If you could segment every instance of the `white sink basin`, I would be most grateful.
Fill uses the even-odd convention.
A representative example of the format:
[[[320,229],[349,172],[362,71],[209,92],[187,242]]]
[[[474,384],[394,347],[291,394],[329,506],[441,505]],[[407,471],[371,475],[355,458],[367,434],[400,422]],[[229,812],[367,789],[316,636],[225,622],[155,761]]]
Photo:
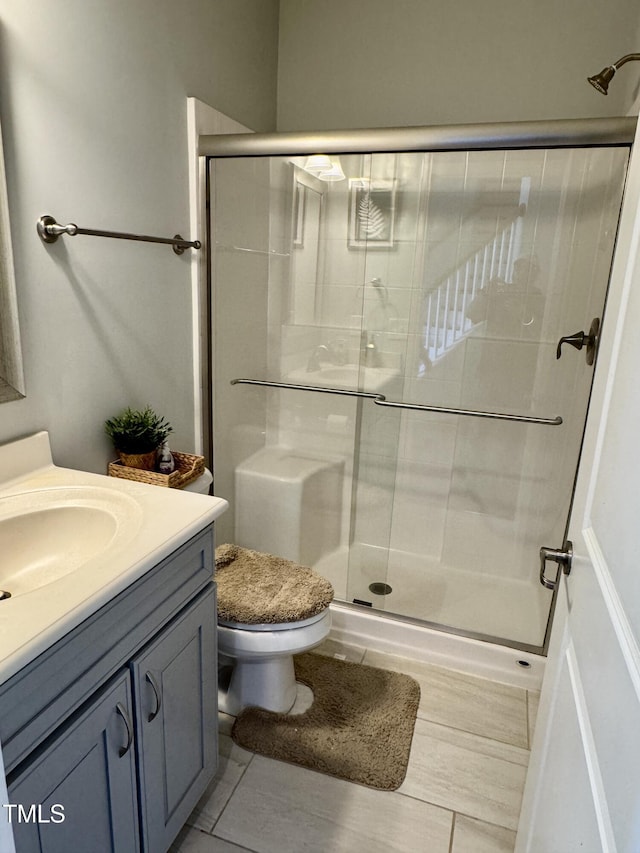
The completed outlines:
[[[109,548],[121,546],[129,542],[140,525],[141,511],[138,504],[127,495],[94,487],[56,488],[23,493],[0,498],[0,552],[2,559],[0,570],[0,590],[12,597],[33,591],[77,570]]]
[[[10,595],[0,599],[0,684],[115,597],[212,522],[229,506],[224,499],[56,466],[52,460],[48,434],[43,432],[0,446],[0,588]]]
[[[327,364],[321,366],[319,370],[309,371],[305,368],[297,369],[286,375],[284,381],[292,383],[313,386],[344,388],[350,390],[361,390],[372,393],[384,393],[384,389],[396,378],[400,375],[399,370],[390,368],[366,367],[361,367],[357,364],[333,365]]]

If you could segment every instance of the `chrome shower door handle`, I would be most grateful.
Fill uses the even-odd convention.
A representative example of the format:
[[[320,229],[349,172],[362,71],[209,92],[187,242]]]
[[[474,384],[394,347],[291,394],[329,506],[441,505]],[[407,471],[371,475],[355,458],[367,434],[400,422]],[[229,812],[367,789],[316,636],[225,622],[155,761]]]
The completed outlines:
[[[561,338],[557,345],[556,356],[557,360],[562,356],[562,344],[568,344],[579,350],[586,346],[586,361],[589,366],[594,363],[600,327],[600,318],[593,318],[588,335],[583,330]]]
[[[564,574],[568,575],[571,570],[573,555],[572,541],[566,540],[562,549],[554,549],[543,546],[540,550],[540,582],[545,588],[553,590],[557,587],[560,577],[559,570],[554,580],[547,578],[545,573],[547,560],[552,560],[562,567]]]

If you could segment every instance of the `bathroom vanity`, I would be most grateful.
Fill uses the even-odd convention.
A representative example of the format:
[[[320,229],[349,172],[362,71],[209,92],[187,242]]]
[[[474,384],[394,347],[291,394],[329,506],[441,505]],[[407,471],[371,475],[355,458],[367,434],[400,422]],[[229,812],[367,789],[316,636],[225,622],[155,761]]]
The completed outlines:
[[[36,508],[41,490],[67,500],[69,488],[75,488],[76,507],[96,488],[121,489],[141,508],[134,536],[125,544],[104,561],[110,543],[69,573],[25,592],[0,602],[0,735],[10,803],[1,807],[11,822],[17,853],[86,851],[165,853],[215,773],[217,762],[217,682],[213,520],[226,509],[226,501],[200,495],[164,494],[174,490],[119,481],[118,487],[99,476],[47,467],[0,490],[0,541],[3,522],[15,517],[3,512],[3,505],[20,506],[16,499],[27,492]],[[155,520],[156,536],[144,526],[148,497]],[[96,588],[83,584],[88,565]],[[158,529],[159,501],[164,507]],[[31,614],[31,626],[22,623]],[[0,584],[12,585],[12,577]]]

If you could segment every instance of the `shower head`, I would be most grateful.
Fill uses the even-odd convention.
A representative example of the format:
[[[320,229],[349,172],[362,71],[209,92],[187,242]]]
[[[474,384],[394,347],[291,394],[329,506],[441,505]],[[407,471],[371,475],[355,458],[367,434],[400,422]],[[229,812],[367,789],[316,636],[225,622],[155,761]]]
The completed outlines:
[[[608,66],[602,70],[599,74],[587,78],[588,82],[599,92],[604,95],[607,95],[609,84],[616,72],[616,66]]]
[[[588,82],[599,92],[604,95],[607,95],[609,85],[618,68],[627,62],[635,60],[640,60],[640,53],[627,54],[610,66],[605,67],[599,74],[587,78]]]

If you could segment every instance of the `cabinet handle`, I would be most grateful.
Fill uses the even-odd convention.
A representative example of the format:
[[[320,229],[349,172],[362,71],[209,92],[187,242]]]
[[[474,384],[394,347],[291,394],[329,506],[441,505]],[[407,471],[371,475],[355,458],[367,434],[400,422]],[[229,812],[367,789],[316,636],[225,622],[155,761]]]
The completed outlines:
[[[152,687],[154,694],[156,705],[155,709],[148,715],[148,722],[152,722],[160,711],[161,707],[161,695],[159,687],[155,678],[150,671],[146,671],[146,679]]]
[[[133,730],[128,716],[127,709],[119,701],[116,705],[116,710],[122,718],[126,728],[127,734],[127,744],[119,749],[119,757],[123,757],[129,750],[133,741]]]

